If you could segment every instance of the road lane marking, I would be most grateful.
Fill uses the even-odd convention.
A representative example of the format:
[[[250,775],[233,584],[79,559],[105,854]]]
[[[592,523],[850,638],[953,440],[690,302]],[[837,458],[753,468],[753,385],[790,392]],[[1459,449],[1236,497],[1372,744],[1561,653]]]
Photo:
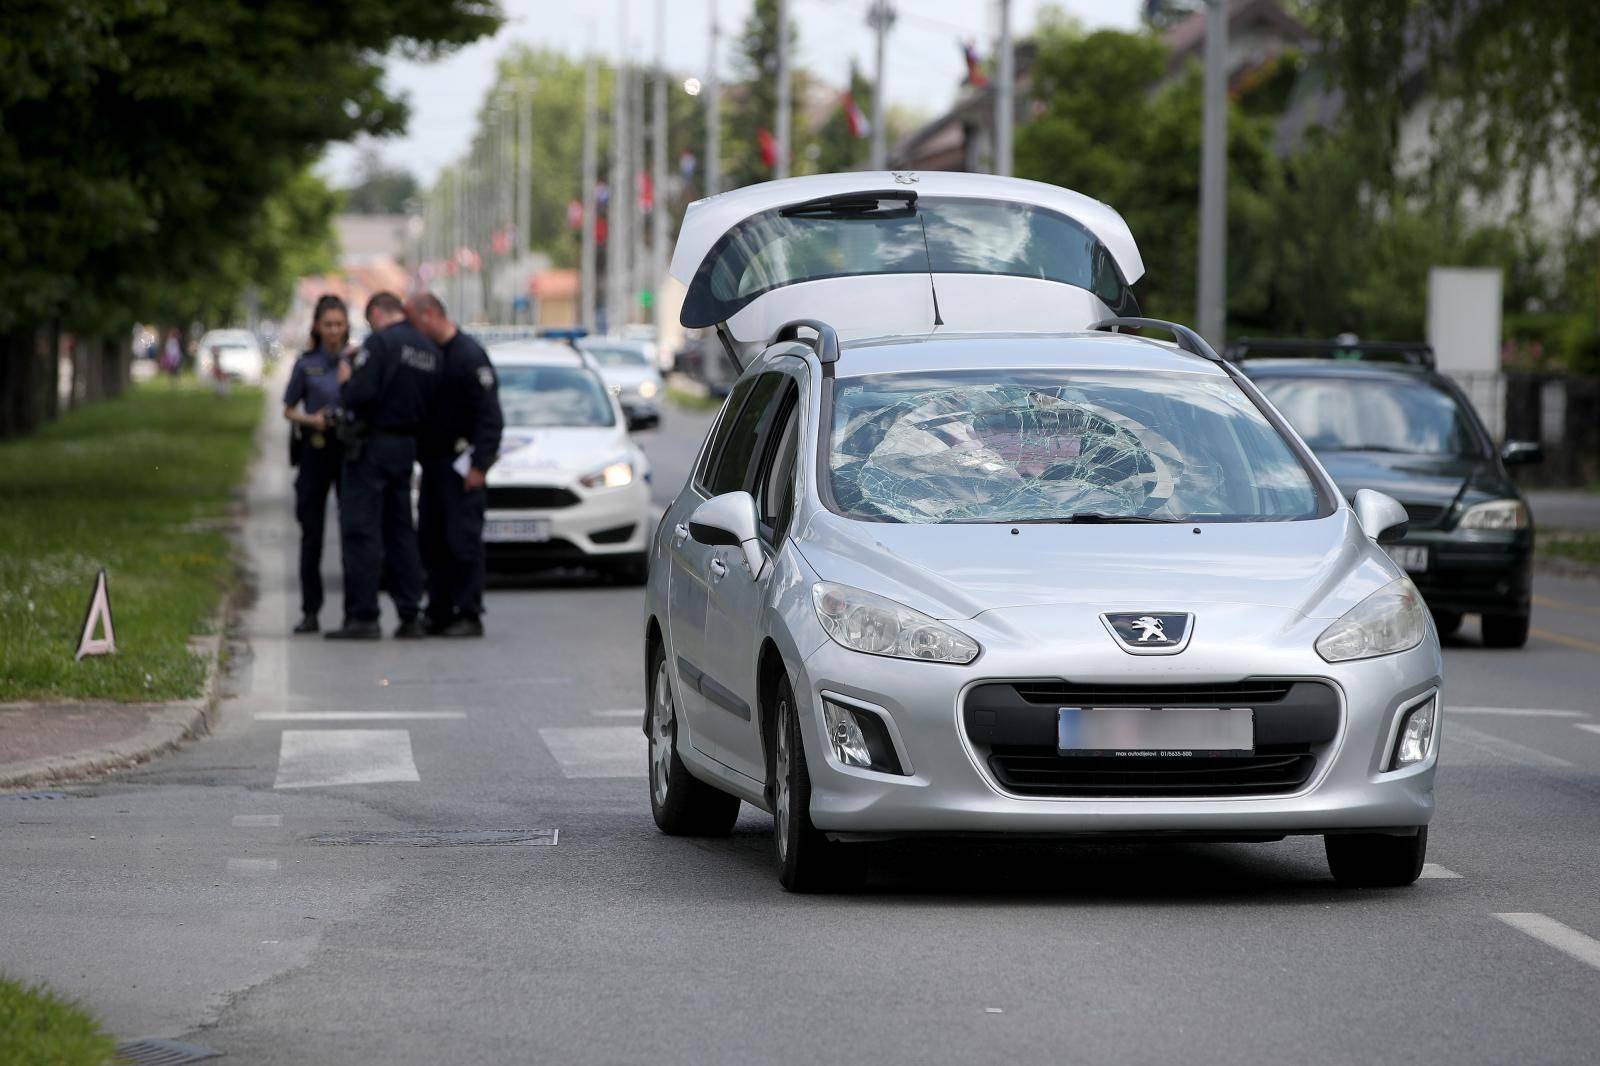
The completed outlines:
[[[1533,595],[1532,600],[1533,605],[1557,610],[1595,614],[1600,614],[1600,607],[1578,604],[1539,595]]]
[[[1419,876],[1425,879],[1461,879],[1462,875],[1441,865],[1433,863],[1424,863],[1423,867]]]
[[[1600,941],[1593,938],[1541,913],[1527,912],[1494,913],[1496,918],[1551,947],[1555,948],[1596,969],[1600,969]]]
[[[238,815],[233,817],[232,826],[241,828],[260,827],[280,827],[282,823],[282,815]]]
[[[1445,745],[1444,752],[1450,752],[1452,744],[1461,744],[1498,759],[1530,766],[1545,767],[1570,768],[1573,763],[1530,747],[1489,734],[1455,721],[1444,729],[1451,743]],[[1453,763],[1459,763],[1457,759],[1448,759]]]
[[[227,869],[230,874],[242,876],[263,876],[278,873],[281,863],[276,859],[264,859],[230,858],[227,862]]]
[[[1498,707],[1464,706],[1446,705],[1445,712],[1449,714],[1487,715],[1493,716],[1522,717],[1582,718],[1587,716],[1582,712],[1570,710]]]
[[[1529,630],[1530,635],[1542,640],[1593,653],[1600,654],[1600,643],[1541,629],[1534,628]]]
[[[322,721],[413,720],[460,720],[466,717],[465,712],[427,711],[406,712],[402,711],[387,712],[353,711],[344,712],[332,711],[310,712],[261,712],[253,716],[255,721]]]
[[[541,728],[538,734],[559,765],[563,776],[570,779],[587,778],[644,777],[647,772],[647,739],[639,728],[625,726]]]
[[[1600,734],[1600,725],[1585,723],[1573,723],[1575,727],[1596,734]]]
[[[420,781],[413,757],[409,730],[285,730],[282,734],[279,765],[274,788],[295,788]]]
[[[642,709],[620,709],[598,710],[590,711],[594,717],[614,718],[633,718],[642,720],[644,713]]]

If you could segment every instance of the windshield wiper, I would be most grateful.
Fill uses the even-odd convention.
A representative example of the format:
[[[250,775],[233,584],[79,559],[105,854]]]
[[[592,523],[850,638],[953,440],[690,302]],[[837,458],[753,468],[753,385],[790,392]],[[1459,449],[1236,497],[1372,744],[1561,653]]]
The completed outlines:
[[[1365,452],[1412,455],[1430,455],[1438,453],[1433,453],[1384,445],[1341,445],[1339,446],[1325,446],[1317,450],[1334,453],[1357,452]]]

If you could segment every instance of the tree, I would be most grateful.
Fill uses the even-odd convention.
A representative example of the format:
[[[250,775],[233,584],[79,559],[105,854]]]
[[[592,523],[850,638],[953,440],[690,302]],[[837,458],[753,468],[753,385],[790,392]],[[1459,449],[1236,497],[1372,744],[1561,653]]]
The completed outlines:
[[[839,102],[829,110],[828,116],[816,131],[815,140],[817,173],[829,173],[864,169],[868,153],[868,139],[852,133],[842,93]],[[873,87],[852,61],[846,91],[864,118],[871,115]]]
[[[376,150],[370,148],[361,155],[355,183],[343,190],[344,211],[360,214],[400,214],[408,211],[408,204],[418,193],[417,178],[407,169],[386,165]]]
[[[11,391],[14,353],[39,347],[31,341],[49,324],[102,335],[119,334],[154,307],[173,308],[174,321],[190,322],[215,295],[211,282],[230,276],[230,261],[264,245],[257,228],[277,218],[267,204],[296,184],[330,141],[393,132],[403,127],[407,109],[382,88],[382,57],[392,46],[411,53],[434,53],[468,42],[494,29],[500,19],[491,0],[353,0],[339,5],[303,0],[40,0],[0,10],[0,209],[0,376],[0,385]],[[0,434],[29,427],[23,422],[0,426]]]
[[[738,41],[735,56],[736,83],[728,86],[724,96],[722,148],[725,162],[724,183],[729,189],[769,180],[774,176],[759,148],[758,131],[763,128],[775,133],[777,105],[776,58],[778,39],[778,0],[756,0]],[[797,53],[795,28],[791,25],[784,29],[789,34],[791,65],[791,173],[800,174],[808,171],[807,129],[801,119],[801,104],[808,96],[809,78],[792,62]]]

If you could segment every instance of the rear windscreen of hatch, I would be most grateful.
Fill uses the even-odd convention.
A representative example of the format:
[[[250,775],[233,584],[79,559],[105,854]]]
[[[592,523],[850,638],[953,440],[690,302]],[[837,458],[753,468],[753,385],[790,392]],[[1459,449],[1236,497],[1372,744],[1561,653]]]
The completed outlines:
[[[928,272],[997,275],[1033,278],[1069,284],[1092,292],[1117,314],[1136,310],[1129,290],[1107,249],[1076,221],[1056,212],[1016,202],[954,198],[918,198],[914,210],[894,210],[851,217],[800,215],[785,216],[780,209],[752,216],[723,235],[701,264],[686,296],[681,322],[697,328],[722,322],[762,294],[785,285],[836,277]]]

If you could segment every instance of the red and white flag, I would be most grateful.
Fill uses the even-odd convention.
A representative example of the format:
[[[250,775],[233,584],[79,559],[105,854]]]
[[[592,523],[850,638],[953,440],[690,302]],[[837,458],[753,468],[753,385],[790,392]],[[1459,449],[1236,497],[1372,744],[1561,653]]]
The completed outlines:
[[[639,209],[644,212],[651,212],[654,208],[654,187],[652,177],[648,171],[640,171],[637,176],[637,196]]]
[[[773,135],[769,129],[762,127],[757,129],[757,142],[764,165],[770,169],[776,166],[778,155],[777,145]]]
[[[966,75],[962,83],[976,88],[984,88],[989,84],[989,80],[983,69],[973,41],[969,40],[961,44],[966,70]]]
[[[843,94],[842,105],[851,136],[859,139],[867,135],[870,131],[870,124],[862,112],[851,92],[847,91]]]

